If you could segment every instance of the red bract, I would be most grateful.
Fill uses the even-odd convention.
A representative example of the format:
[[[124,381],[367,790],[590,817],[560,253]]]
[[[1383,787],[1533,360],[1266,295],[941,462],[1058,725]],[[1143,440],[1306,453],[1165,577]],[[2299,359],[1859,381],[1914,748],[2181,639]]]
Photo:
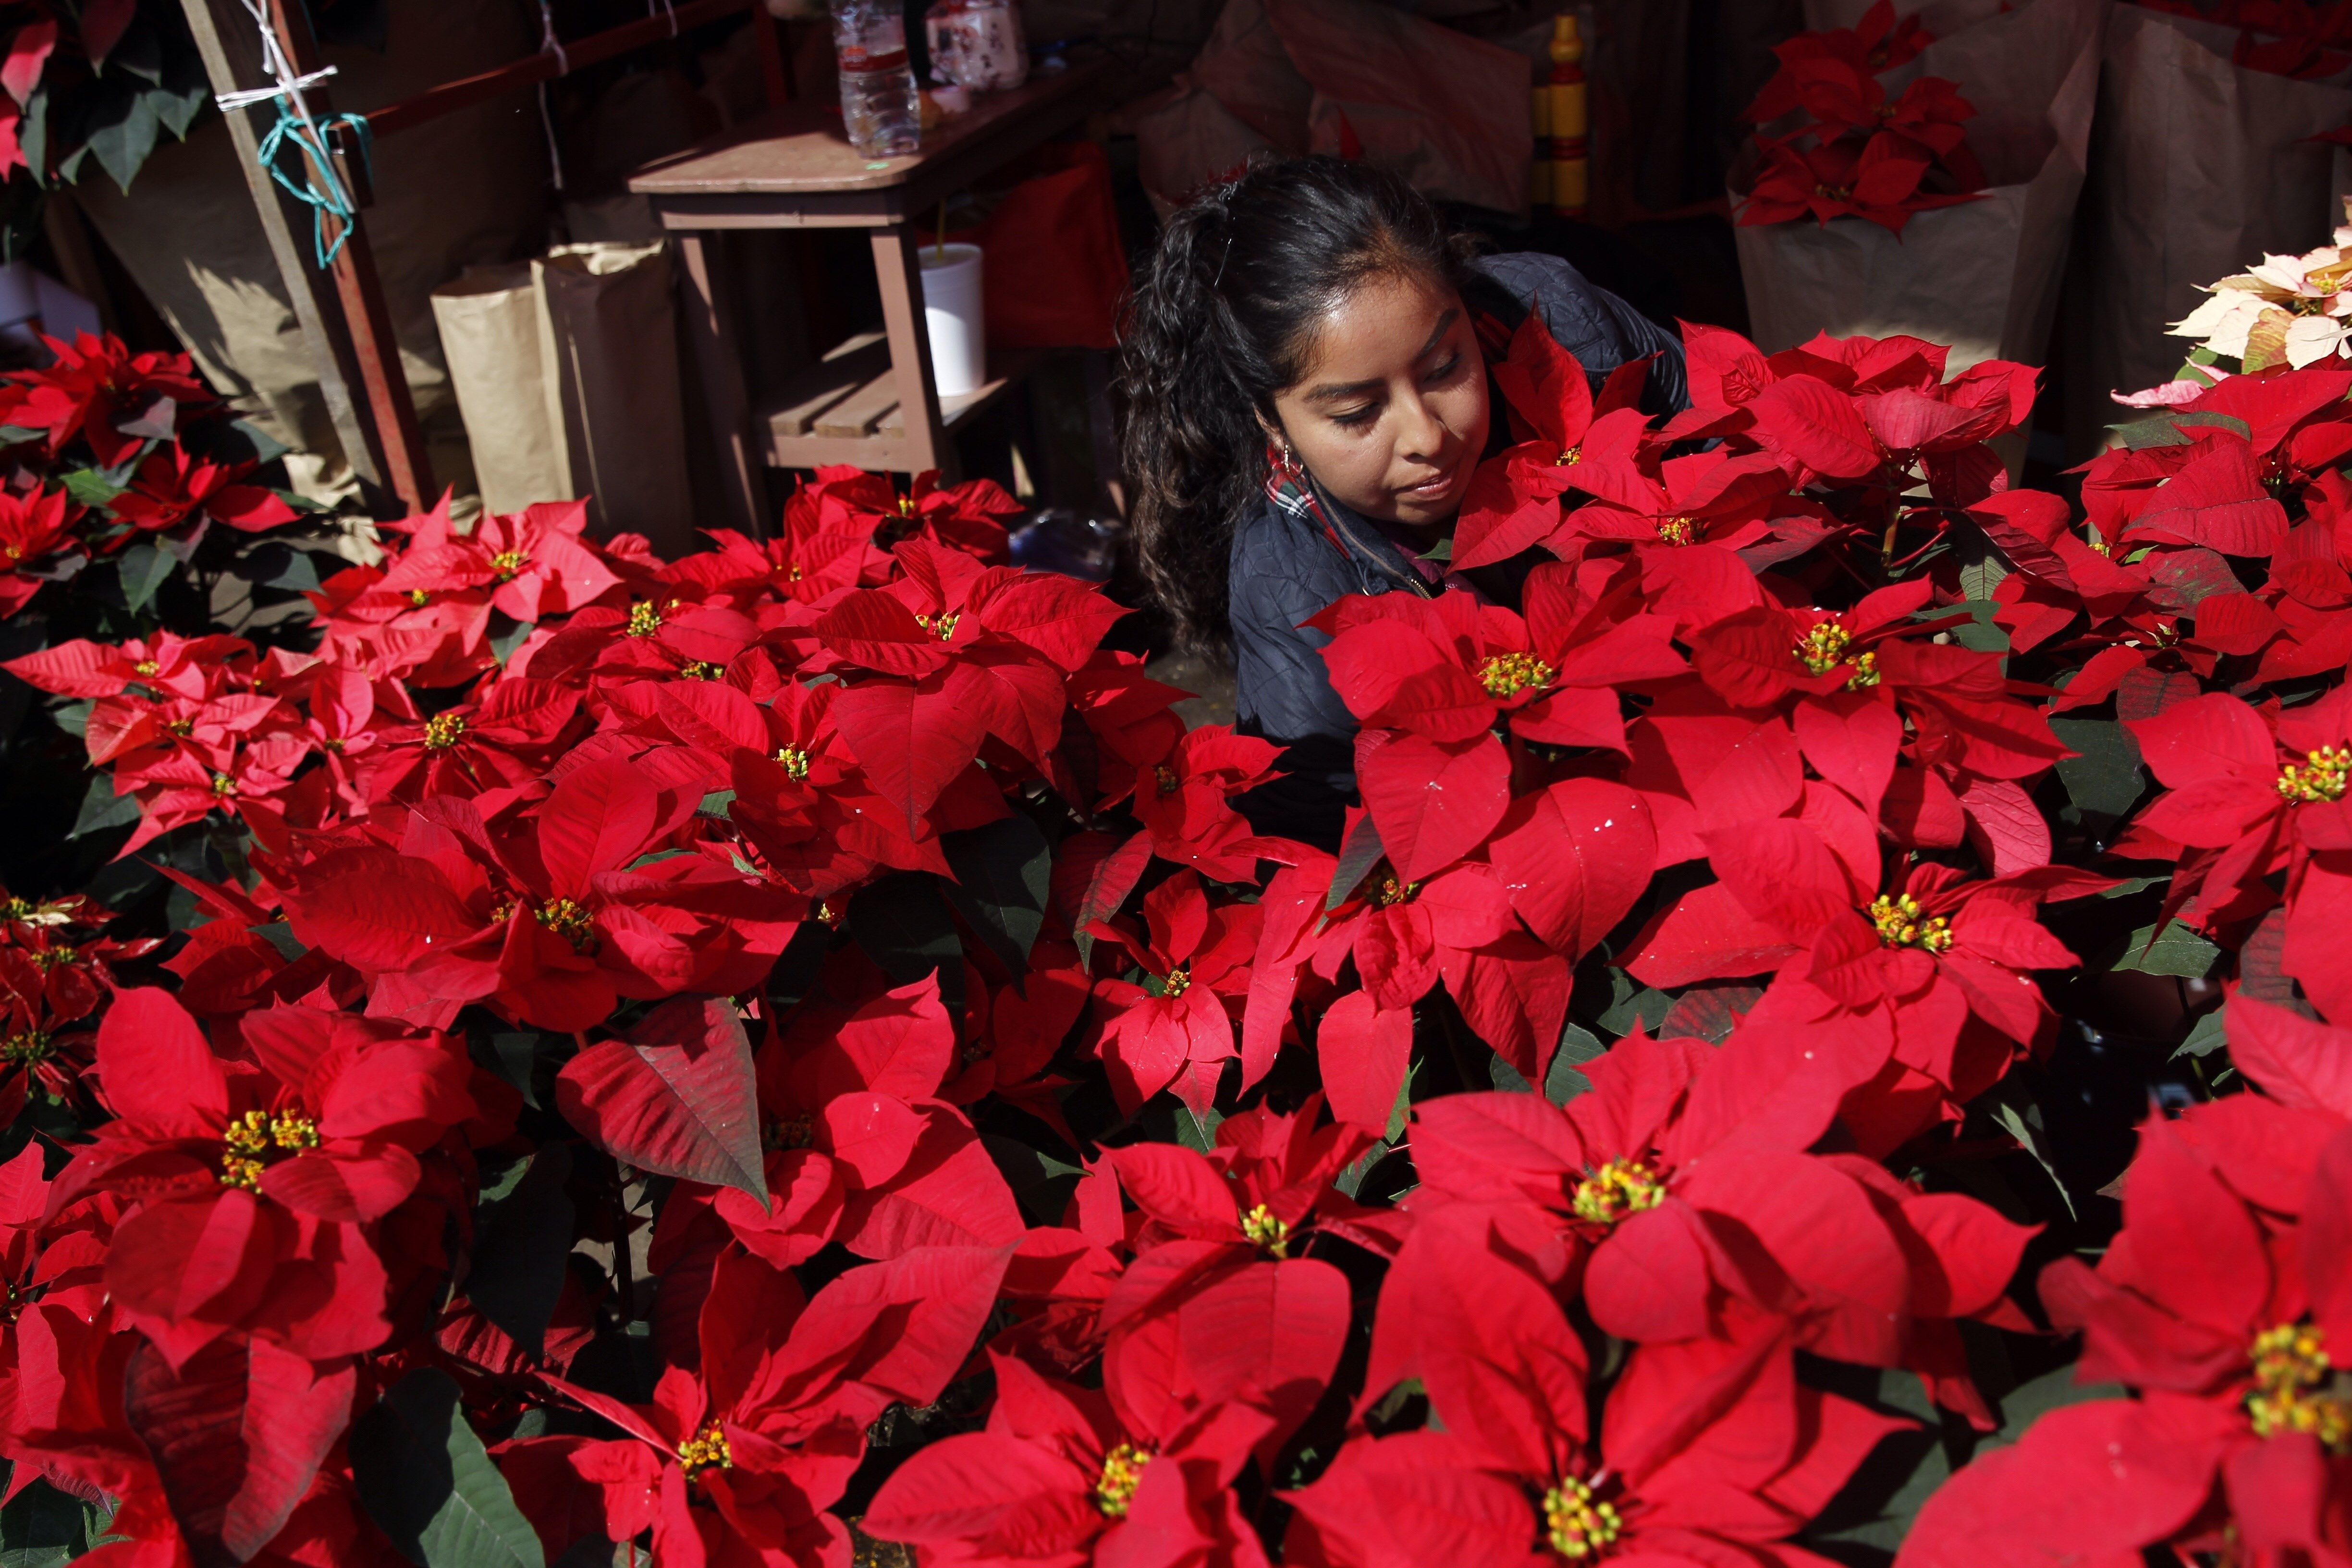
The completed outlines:
[[[1140,942],[1125,929],[1097,922],[1090,934],[1126,952],[1142,970],[1141,984],[1118,979],[1098,982],[1095,994],[1108,1016],[1098,1047],[1121,1103],[1132,1107],[1171,1086],[1197,1116],[1213,1100],[1223,1062],[1236,1054],[1230,1003],[1246,990],[1260,913],[1255,905],[1211,906],[1194,872],[1186,869],[1147,894],[1142,903],[1149,936]]]
[[[1772,1328],[1755,1324],[1738,1340],[1640,1349],[1606,1401],[1597,1435],[1589,1430],[1586,1352],[1557,1305],[1528,1277],[1465,1242],[1446,1252],[1444,1289],[1431,1294],[1421,1321],[1431,1350],[1419,1373],[1442,1429],[1351,1442],[1316,1485],[1289,1496],[1299,1515],[1286,1545],[1286,1561],[1370,1568],[1433,1561],[1520,1565],[1540,1548],[1571,1560],[1618,1554],[1631,1560],[1810,1562],[1802,1548],[1776,1549],[1822,1507],[1894,1422],[1796,1384],[1785,1343]]]
[[[1245,1568],[1268,1561],[1230,1485],[1272,1419],[1245,1403],[1169,1407],[1170,1425],[1139,1432],[1123,1426],[1105,1394],[1045,1379],[1014,1358],[995,1354],[997,1397],[985,1432],[950,1436],[919,1452],[887,1481],[860,1524],[877,1539],[918,1545],[925,1561],[946,1564],[1108,1563],[1169,1565],[1208,1559]]]
[[[97,1072],[116,1116],[59,1178],[49,1197],[53,1215],[102,1193],[121,1194],[132,1205],[116,1226],[107,1261],[107,1286],[120,1310],[178,1367],[225,1332],[243,1329],[313,1360],[367,1352],[385,1339],[395,1273],[428,1261],[380,1256],[376,1228],[419,1189],[420,1157],[478,1114],[464,1049],[450,1038],[300,1006],[249,1014],[241,1028],[254,1064],[223,1059],[167,994],[142,989],[121,994],[100,1029]]]
[[[1440,1354],[1422,1317],[1452,1252],[1494,1227],[1500,1246],[1529,1260],[1557,1289],[1576,1289],[1604,1331],[1645,1343],[1727,1336],[1760,1313],[1787,1318],[1800,1342],[1842,1359],[1921,1370],[1947,1404],[1980,1413],[1948,1319],[1995,1311],[2027,1235],[1963,1197],[1918,1194],[1860,1160],[1804,1154],[1833,1117],[1848,1075],[1832,1051],[1790,1052],[1737,1032],[1720,1051],[1693,1040],[1654,1041],[1636,1035],[1583,1069],[1595,1087],[1560,1110],[1528,1094],[1447,1096],[1421,1109],[1412,1144],[1425,1186],[1410,1205],[1417,1223],[1397,1261],[1413,1283],[1384,1295],[1368,1388],[1412,1373]]]
[[[1548,563],[1534,569],[1527,581],[1525,618],[1453,590],[1433,600],[1402,595],[1347,598],[1326,616],[1334,638],[1324,653],[1336,690],[1365,724],[1405,731],[1444,745],[1478,742],[1507,719],[1513,734],[1553,744],[1624,749],[1618,689],[1681,674],[1687,667],[1669,645],[1672,626],[1656,617],[1633,612],[1622,589],[1608,599],[1582,590],[1572,569]],[[1376,819],[1383,816],[1380,785],[1365,785]]]

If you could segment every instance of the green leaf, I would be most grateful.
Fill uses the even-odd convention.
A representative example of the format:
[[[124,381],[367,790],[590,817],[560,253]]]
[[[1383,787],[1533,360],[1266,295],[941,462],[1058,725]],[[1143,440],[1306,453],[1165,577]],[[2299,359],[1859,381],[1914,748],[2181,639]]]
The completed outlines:
[[[2008,566],[1996,552],[1988,551],[1981,558],[1965,563],[1958,567],[1958,582],[1964,598],[1969,601],[1992,603],[1995,587],[2011,574]]]
[[[2153,447],[2188,445],[2191,438],[2180,430],[2171,416],[2161,415],[2105,426],[2108,433],[2117,437],[2125,447],[2135,451]]]
[[[2210,973],[2221,955],[2221,949],[2176,919],[2169,921],[2159,935],[2153,924],[2132,931],[2118,960],[2108,966],[2111,970],[2200,979]]]
[[[1420,556],[1421,560],[1436,563],[1451,563],[1454,552],[1454,539],[1450,534],[1439,540],[1432,549]]]
[[[117,795],[114,791],[111,773],[100,772],[93,774],[75,824],[67,837],[71,839],[137,822],[141,814],[138,801],[132,795]]]
[[[1533,1085],[1517,1070],[1515,1067],[1499,1054],[1490,1054],[1488,1067],[1491,1087],[1497,1091],[1518,1093],[1533,1093]]]
[[[1194,1115],[1190,1107],[1179,1105],[1175,1119],[1176,1142],[1181,1146],[1204,1154],[1214,1152],[1215,1132],[1224,1118],[1223,1113],[1211,1106],[1204,1120]]]
[[[1042,928],[1052,873],[1052,848],[1034,823],[1025,814],[1017,813],[978,828],[941,835],[940,847],[956,878],[944,888],[950,900],[982,941],[1018,975],[1026,972],[1030,952]]]
[[[1617,994],[1611,1007],[1595,1021],[1599,1028],[1613,1037],[1631,1034],[1637,1023],[1654,1033],[1672,1007],[1675,999],[1663,991],[1640,987],[1623,971],[1612,969],[1610,976]]]
[[[536,627],[533,622],[520,622],[505,632],[492,636],[488,640],[493,652],[501,666],[506,664]]]
[[[89,1551],[102,1532],[104,1514],[42,1480],[35,1479],[0,1510],[0,1568],[54,1568]]]
[[[63,476],[61,482],[69,498],[81,506],[103,510],[116,498],[126,492],[126,487],[113,483],[97,469],[86,468],[69,472]]]
[[[507,1172],[507,1180],[495,1194],[487,1188],[476,1212],[474,1251],[464,1290],[476,1307],[530,1356],[542,1355],[545,1331],[561,1297],[573,1233],[574,1207],[564,1188],[572,1169],[569,1146],[552,1141]]]
[[[117,567],[127,606],[134,614],[143,611],[177,564],[170,553],[153,543],[142,542],[124,551]]]
[[[2120,818],[2135,805],[2146,788],[2137,742],[2120,722],[2112,720],[2053,718],[2049,722],[2058,739],[2080,755],[2060,759],[2055,769],[2073,803],[2083,811]]]
[[[2175,1059],[2184,1055],[2200,1057],[2209,1055],[2226,1045],[2224,1016],[2227,1008],[2225,1005],[2199,1016],[2188,1036],[2173,1054]]]
[[[1989,597],[1974,597],[1955,608],[1969,610],[1972,619],[1952,626],[1947,634],[1954,643],[1971,650],[2007,654],[2011,646],[2007,631],[1994,622],[1993,616],[2001,606]]]
[[[1324,908],[1328,913],[1346,900],[1386,852],[1370,813],[1361,817],[1343,845]]]
[[[723,821],[729,817],[729,807],[738,793],[732,788],[707,793],[697,807],[696,816]]]
[[[2183,431],[2195,427],[2218,427],[2232,432],[2243,439],[2252,440],[2250,424],[2242,418],[2217,412],[2191,411],[2170,416],[2171,424]]]
[[[877,879],[850,898],[845,919],[850,933],[895,984],[905,986],[938,971],[944,1001],[952,985],[951,1006],[961,1006],[961,945],[940,894],[938,879],[925,872],[899,872]]]
[[[1392,1146],[1402,1138],[1409,1121],[1412,1088],[1423,1064],[1416,1058],[1409,1064],[1384,1132],[1385,1141]]]
[[[158,99],[164,96],[152,88],[120,82],[108,93],[103,82],[95,90],[107,93],[104,99],[94,106],[84,145],[125,193],[136,174],[155,146],[163,123]]]
[[[1998,1084],[1976,1101],[2040,1163],[2065,1205],[2070,1217],[2075,1215],[2074,1200],[2051,1158],[2048,1134],[2038,1103],[2013,1077]]]
[[[414,1370],[354,1424],[348,1441],[355,1486],[369,1513],[401,1552],[422,1568],[545,1568],[544,1553],[534,1530],[517,1507],[507,1483],[464,1416],[456,1381],[436,1368]]]
[[[1568,1024],[1546,1075],[1544,1088],[1546,1098],[1561,1106],[1592,1088],[1588,1078],[1577,1068],[1606,1053],[1606,1047],[1593,1035],[1573,1023]]]
[[[1084,1175],[1083,1168],[1055,1158],[1022,1142],[999,1134],[981,1133],[982,1143],[1013,1192],[1024,1211],[1037,1225],[1057,1223],[1063,1212],[1073,1179]]]

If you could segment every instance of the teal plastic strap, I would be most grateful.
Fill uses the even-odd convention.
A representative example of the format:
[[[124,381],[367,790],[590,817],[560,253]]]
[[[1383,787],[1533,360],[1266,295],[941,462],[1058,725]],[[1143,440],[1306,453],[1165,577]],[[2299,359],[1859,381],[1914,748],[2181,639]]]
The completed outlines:
[[[314,258],[322,269],[333,264],[351,234],[357,207],[336,174],[331,150],[324,144],[329,128],[338,124],[352,126],[363,166],[370,157],[371,130],[363,116],[345,113],[308,123],[298,112],[289,95],[278,99],[278,118],[258,147],[258,159],[276,183],[314,211]],[[302,161],[299,179],[288,175],[281,158],[290,142]],[[329,236],[329,219],[337,221],[331,240]]]

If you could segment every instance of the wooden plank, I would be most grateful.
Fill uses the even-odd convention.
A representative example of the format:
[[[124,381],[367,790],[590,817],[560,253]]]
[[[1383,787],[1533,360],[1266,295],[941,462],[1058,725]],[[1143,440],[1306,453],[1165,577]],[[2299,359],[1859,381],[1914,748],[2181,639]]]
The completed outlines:
[[[971,392],[940,400],[941,424],[950,434],[1028,376],[1042,357],[1037,351],[1017,350],[992,353],[988,355],[989,380]],[[904,440],[905,424],[895,408],[878,426],[877,434]]]
[[[886,362],[881,372],[814,421],[812,433],[827,437],[859,437],[875,434],[887,416],[896,415],[900,402],[899,382],[894,369]]]
[[[883,333],[877,331],[856,335],[828,352],[820,362],[798,374],[766,411],[755,416],[755,421],[778,436],[808,435],[819,416],[889,368]]]
[[[970,111],[943,121],[913,155],[869,160],[850,145],[836,110],[824,105],[798,104],[761,115],[707,142],[642,169],[629,179],[631,191],[655,197],[832,194],[878,190],[919,182],[927,172],[1031,122],[1055,123],[1078,110],[1109,67],[1099,59],[1035,77],[1021,87],[977,96]]]

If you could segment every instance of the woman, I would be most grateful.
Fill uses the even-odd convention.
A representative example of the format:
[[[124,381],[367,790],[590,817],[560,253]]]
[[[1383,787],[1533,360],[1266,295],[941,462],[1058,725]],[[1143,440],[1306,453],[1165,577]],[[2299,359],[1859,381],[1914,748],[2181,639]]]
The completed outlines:
[[[1238,802],[1257,828],[1335,847],[1343,806],[1353,800],[1352,717],[1331,688],[1318,651],[1328,637],[1301,624],[1346,594],[1437,593],[1450,583],[1507,601],[1517,579],[1505,568],[1452,576],[1428,555],[1448,535],[1476,463],[1507,442],[1485,367],[1531,309],[1599,384],[1619,364],[1653,354],[1643,405],[1661,413],[1685,404],[1682,351],[1675,338],[1552,256],[1524,254],[1477,258],[1445,232],[1429,204],[1394,176],[1362,163],[1318,157],[1264,164],[1205,194],[1172,218],[1139,284],[1123,353],[1125,459],[1144,575],[1186,646],[1234,662],[1237,729],[1285,745],[1285,777]]]

